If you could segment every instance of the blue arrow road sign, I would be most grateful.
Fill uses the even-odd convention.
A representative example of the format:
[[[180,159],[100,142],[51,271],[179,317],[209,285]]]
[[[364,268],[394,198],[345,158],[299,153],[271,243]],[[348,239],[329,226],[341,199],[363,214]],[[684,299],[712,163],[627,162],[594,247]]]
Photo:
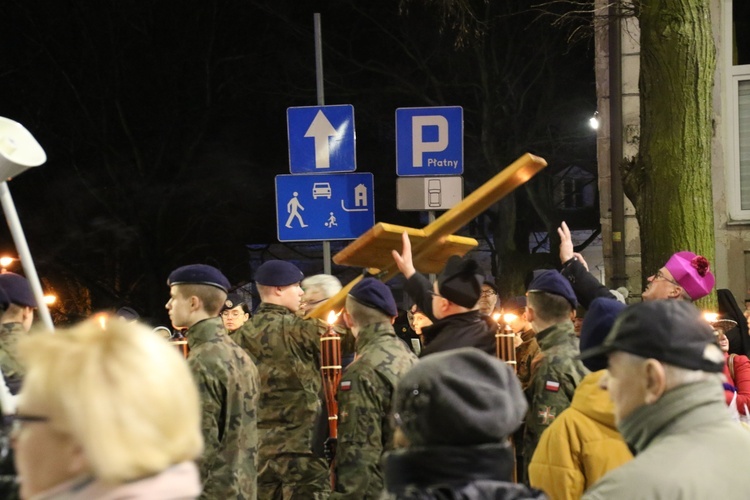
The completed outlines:
[[[292,107],[287,109],[287,115],[290,167],[290,173],[318,173],[351,172],[356,171],[354,112],[353,105],[335,105],[329,106]]]
[[[355,239],[374,225],[374,208],[373,175],[369,173],[352,173],[346,174],[312,175],[276,175],[276,197],[277,231],[278,240],[282,242],[340,240]]]
[[[397,176],[431,176],[448,175],[455,176],[463,173],[463,116],[461,107],[451,107],[403,108],[396,109],[396,130]]]

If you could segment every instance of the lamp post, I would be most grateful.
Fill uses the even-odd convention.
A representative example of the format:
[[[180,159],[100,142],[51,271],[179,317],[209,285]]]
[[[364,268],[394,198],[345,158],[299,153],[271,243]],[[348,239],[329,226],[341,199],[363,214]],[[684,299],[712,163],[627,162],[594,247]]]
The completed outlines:
[[[8,256],[2,256],[4,257],[0,257],[0,273],[7,273],[7,267],[8,267],[16,260],[18,260]]]
[[[0,117],[0,181],[0,201],[21,262],[37,302],[39,316],[49,330],[54,330],[54,325],[47,305],[44,301],[41,284],[11,195],[8,186],[7,181],[30,168],[38,166],[46,162],[46,155],[43,149],[34,138],[29,131],[20,124],[4,117]]]

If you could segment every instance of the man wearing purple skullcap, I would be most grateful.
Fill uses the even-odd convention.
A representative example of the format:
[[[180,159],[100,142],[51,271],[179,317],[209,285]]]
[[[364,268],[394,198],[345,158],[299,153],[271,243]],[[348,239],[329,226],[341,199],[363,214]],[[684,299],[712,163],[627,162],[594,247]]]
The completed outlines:
[[[710,271],[710,264],[706,258],[688,251],[681,251],[672,255],[665,265],[654,274],[647,278],[648,284],[642,294],[642,299],[646,301],[666,299],[676,299],[695,301],[709,294],[715,285],[714,275]],[[562,265],[561,274],[569,280],[580,303],[586,308],[597,297],[615,298],[611,291],[599,282],[588,270],[580,255],[574,252],[571,234],[564,221],[557,230],[561,240],[560,247],[560,257]]]

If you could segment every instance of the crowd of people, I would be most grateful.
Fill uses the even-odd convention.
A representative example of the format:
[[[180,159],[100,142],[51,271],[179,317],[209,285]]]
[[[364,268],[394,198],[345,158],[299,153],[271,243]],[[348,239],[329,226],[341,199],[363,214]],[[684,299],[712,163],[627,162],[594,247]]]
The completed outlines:
[[[350,499],[618,499],[746,498],[750,479],[744,472],[749,448],[750,362],[746,356],[747,320],[732,297],[720,293],[720,318],[706,320],[692,303],[714,291],[715,281],[707,259],[687,251],[676,252],[649,280],[640,302],[626,306],[624,294],[609,289],[589,274],[584,257],[575,253],[567,225],[560,225],[560,269],[539,269],[530,274],[525,295],[499,301],[497,286],[472,258],[452,256],[433,282],[415,270],[408,234],[391,256],[404,277],[416,339],[405,339],[393,325],[400,312],[389,285],[366,275],[348,290],[343,310],[331,326],[306,314],[341,291],[342,284],[331,275],[306,276],[292,263],[273,259],[259,266],[253,279],[261,302],[253,312],[218,268],[197,263],[176,268],[167,278],[166,307],[173,327],[185,332],[187,356],[131,315],[119,314],[105,322],[89,320],[54,333],[30,330],[36,303],[27,280],[18,274],[0,274],[0,404],[4,418],[0,464],[0,494],[9,499]],[[339,370],[334,406],[320,371]],[[322,360],[322,340],[340,339],[340,356]],[[515,340],[510,357],[500,359],[498,344],[509,330]],[[585,311],[579,330],[573,323]]]

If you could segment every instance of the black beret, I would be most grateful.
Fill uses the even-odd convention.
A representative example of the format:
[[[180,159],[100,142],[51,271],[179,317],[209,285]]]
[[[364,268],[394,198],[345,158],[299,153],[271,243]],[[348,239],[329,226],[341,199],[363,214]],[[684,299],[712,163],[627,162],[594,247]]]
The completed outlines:
[[[31,288],[29,281],[24,277],[18,274],[10,272],[0,274],[0,286],[8,297],[6,302],[22,306],[34,308],[38,307],[38,305]]]
[[[479,299],[481,294],[481,287],[484,282],[484,277],[477,262],[470,258],[463,259],[455,255],[450,257],[445,267],[438,277],[438,291],[442,297],[460,306],[467,308],[473,308]]]
[[[394,420],[414,446],[432,445],[441,446],[476,445],[502,442],[520,426],[526,413],[528,405],[518,379],[512,369],[504,362],[475,348],[466,347],[434,354],[421,359],[398,383],[394,396]]]
[[[626,306],[622,303],[614,299],[600,297],[592,301],[583,321],[581,328],[580,339],[580,350],[583,351],[601,345],[614,325],[617,316]],[[607,368],[607,358],[604,354],[585,359],[583,363],[589,370],[594,371],[602,370]]]
[[[645,358],[652,358],[668,364],[692,370],[719,373],[724,369],[725,363],[723,353],[717,344],[712,328],[693,304],[683,300],[658,300],[635,304],[627,307],[618,317],[611,331],[600,346],[587,349],[580,354],[579,359],[584,360],[598,355],[621,351]]]
[[[569,281],[556,270],[542,270],[540,271],[534,271],[534,277],[529,285],[528,292],[546,292],[564,297],[571,305],[574,310],[577,306],[576,296]]]
[[[238,293],[229,293],[227,297],[221,310],[222,311],[235,308],[236,307],[244,305],[244,298]]]
[[[374,278],[364,278],[351,289],[348,295],[358,302],[368,307],[379,310],[392,318],[398,315],[397,305],[389,287],[380,281]]]
[[[304,277],[302,271],[293,264],[289,262],[281,260],[271,260],[263,263],[257,270],[255,274],[255,280],[257,284],[268,286],[285,286],[301,282]]]
[[[227,278],[217,269],[213,266],[202,264],[195,264],[179,267],[170,274],[167,282],[168,286],[184,284],[200,284],[213,286],[227,292],[231,285]]]

